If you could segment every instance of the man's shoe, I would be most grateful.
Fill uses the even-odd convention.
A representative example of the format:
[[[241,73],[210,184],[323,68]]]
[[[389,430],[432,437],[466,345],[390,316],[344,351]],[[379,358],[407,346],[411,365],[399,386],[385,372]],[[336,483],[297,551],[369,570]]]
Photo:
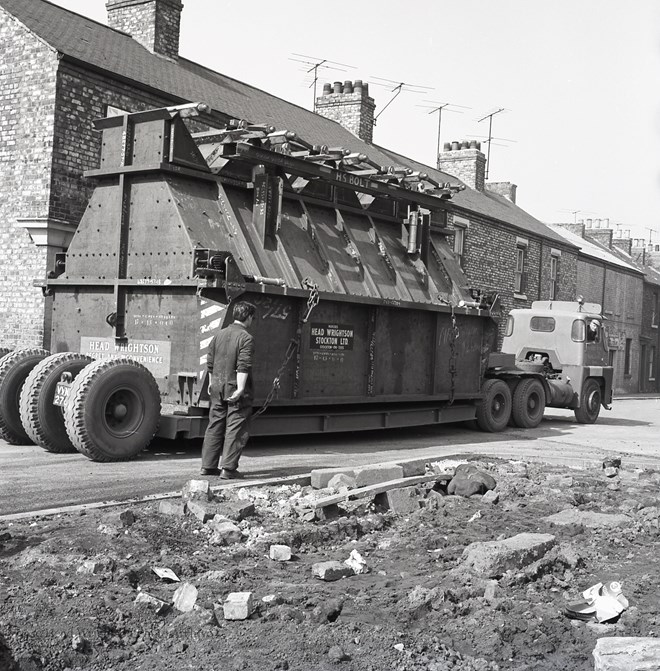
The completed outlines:
[[[200,472],[200,475],[205,476],[220,476],[222,471],[218,468],[202,468]]]
[[[221,475],[221,479],[240,479],[244,477],[242,473],[237,470],[233,469],[232,470],[228,469],[222,469]]]

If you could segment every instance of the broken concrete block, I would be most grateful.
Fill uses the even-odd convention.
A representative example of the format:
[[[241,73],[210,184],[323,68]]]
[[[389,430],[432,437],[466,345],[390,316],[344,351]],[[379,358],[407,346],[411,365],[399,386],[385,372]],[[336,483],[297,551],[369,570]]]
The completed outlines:
[[[626,671],[647,669],[649,670],[658,669],[658,660],[660,660],[660,638],[654,637],[604,637],[598,639],[593,654],[595,663],[593,671]]]
[[[103,521],[106,525],[118,528],[126,528],[135,523],[136,519],[134,513],[130,510],[125,510],[123,511],[114,511],[104,516]]]
[[[497,504],[499,501],[499,493],[493,490],[488,490],[482,497],[482,501],[485,503]]]
[[[401,467],[403,471],[403,477],[409,477],[425,475],[428,460],[424,458],[418,459],[395,462],[392,463]]]
[[[632,521],[629,516],[622,514],[608,514],[569,508],[543,519],[546,521],[559,525],[569,525],[573,524],[580,525],[590,528],[600,528],[615,527],[629,525]]]
[[[279,594],[270,594],[262,597],[262,602],[267,605],[280,605],[285,602],[283,597]]]
[[[186,506],[185,502],[176,500],[163,500],[159,502],[158,512],[165,515],[178,516],[184,516],[186,511]]]
[[[366,562],[361,555],[357,550],[353,549],[350,554],[348,559],[344,561],[345,566],[351,569],[356,575],[368,573],[370,569],[368,567]]]
[[[100,524],[97,528],[98,532],[112,537],[116,537],[120,535],[120,531],[117,527],[110,525],[104,524]]]
[[[403,477],[403,468],[395,464],[377,464],[356,468],[354,472],[355,474],[356,487],[358,488],[399,479]]]
[[[102,559],[100,560],[86,560],[78,567],[77,572],[83,574],[88,574],[97,575],[106,571],[111,571],[115,564],[113,559]]]
[[[170,603],[151,595],[144,591],[140,591],[133,603],[153,607],[159,615],[168,611],[171,605]]]
[[[355,476],[353,469],[347,468],[325,468],[323,469],[315,469],[310,472],[311,480],[311,486],[316,489],[322,489],[327,487],[329,482],[335,475],[344,474],[351,478]]]
[[[500,541],[476,542],[467,546],[463,553],[464,567],[479,575],[490,578],[497,578],[501,576],[507,571],[513,569],[519,570],[543,557],[556,543],[555,536],[548,534],[523,533]]]
[[[254,503],[247,501],[230,501],[218,504],[215,508],[216,514],[235,521],[240,521],[255,514],[255,508]]]
[[[271,545],[269,551],[269,555],[271,560],[283,562],[290,561],[292,556],[291,548],[286,545]]]
[[[197,500],[208,501],[212,500],[213,496],[210,486],[210,482],[207,480],[191,480],[186,482],[182,489],[182,499],[187,500]]]
[[[195,517],[204,523],[211,519],[215,516],[215,509],[213,509],[206,503],[200,500],[188,500],[186,504],[187,512]]]
[[[221,517],[213,519],[212,527],[213,533],[209,540],[210,543],[214,545],[230,545],[242,541],[242,530],[232,522]]]
[[[472,464],[461,464],[456,469],[455,474],[448,486],[447,490],[449,494],[460,496],[467,497],[477,494],[484,494],[486,491],[494,489],[496,485],[495,479],[490,475]]]
[[[407,515],[419,511],[420,507],[419,498],[415,487],[405,487],[407,488],[395,489],[379,494],[375,498],[376,505],[390,510],[397,515]]]
[[[253,592],[235,592],[229,594],[223,605],[224,620],[244,620],[250,617],[254,611]]]
[[[313,564],[312,569],[313,576],[325,581],[335,581],[345,577],[354,575],[353,569],[337,561],[327,561]]]
[[[173,594],[173,604],[176,609],[182,612],[191,612],[193,609],[197,600],[198,591],[196,587],[189,583],[182,583]]]
[[[619,472],[619,469],[613,466],[609,466],[603,469],[603,473],[606,477],[611,478],[613,478],[617,476]]]
[[[339,492],[343,490],[348,490],[356,487],[355,478],[350,476],[345,473],[341,473],[332,477],[327,486],[329,488],[335,490]]]

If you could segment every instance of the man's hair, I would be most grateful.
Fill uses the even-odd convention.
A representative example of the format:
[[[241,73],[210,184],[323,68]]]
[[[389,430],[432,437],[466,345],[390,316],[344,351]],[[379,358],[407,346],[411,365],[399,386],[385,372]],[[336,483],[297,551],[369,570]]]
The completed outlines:
[[[233,314],[234,320],[244,322],[248,318],[256,313],[256,307],[252,304],[248,302],[239,302],[234,305]]]

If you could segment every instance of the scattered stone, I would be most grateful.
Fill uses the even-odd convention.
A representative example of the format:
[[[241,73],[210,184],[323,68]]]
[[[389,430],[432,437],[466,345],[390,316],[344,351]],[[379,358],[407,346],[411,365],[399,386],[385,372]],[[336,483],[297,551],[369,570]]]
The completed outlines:
[[[221,570],[212,570],[205,573],[202,577],[206,580],[215,582],[219,582],[224,581],[227,577],[227,571]]]
[[[489,580],[486,584],[484,592],[484,598],[492,605],[497,599],[498,594],[500,593],[501,589],[497,580]]]
[[[497,504],[499,501],[500,496],[499,493],[493,490],[489,490],[482,496],[482,500],[484,503]]]
[[[186,511],[204,523],[211,519],[216,515],[215,510],[213,510],[205,503],[200,500],[189,500],[186,504]]]
[[[604,475],[609,478],[613,478],[617,476],[619,472],[618,468],[617,468],[613,466],[610,466],[603,469],[603,471]]]
[[[286,545],[271,545],[269,551],[269,556],[271,560],[282,562],[286,562],[291,560],[292,556],[292,552],[290,547]]]
[[[464,497],[468,497],[479,494],[483,495],[486,491],[494,489],[496,485],[495,479],[487,473],[479,469],[473,464],[460,464],[456,469],[455,474],[448,486],[447,490],[450,495],[455,495]]]
[[[354,575],[353,569],[337,561],[327,561],[313,564],[312,568],[312,572],[315,577],[328,582],[338,580],[342,578]]]
[[[404,651],[405,647],[403,643],[398,643],[393,646],[397,651],[402,652]]]
[[[165,515],[176,516],[184,516],[186,511],[186,506],[185,502],[181,501],[177,501],[171,500],[166,499],[159,502],[158,512]]]
[[[316,622],[322,623],[335,622],[341,614],[343,609],[344,603],[343,599],[331,599],[329,600],[325,600],[320,604],[314,608],[311,615],[311,619]]]
[[[171,569],[164,567],[153,567],[153,572],[160,578],[167,581],[172,582],[180,582],[179,577]]]
[[[212,545],[231,545],[240,542],[243,536],[241,529],[232,522],[220,516],[215,516],[209,525],[213,533],[209,540]]]
[[[86,560],[78,567],[77,572],[83,574],[88,574],[97,575],[107,571],[111,571],[114,567],[114,561],[111,559],[106,559],[102,560]]]
[[[87,641],[82,637],[78,634],[74,634],[72,637],[72,641],[71,646],[74,651],[80,652],[84,652],[88,649],[89,645],[88,641]]]
[[[650,470],[644,470],[638,474],[638,479],[660,484],[660,471]]]
[[[603,469],[612,468],[620,468],[622,464],[622,457],[614,457],[612,458],[608,458],[604,460],[602,465]]]
[[[358,488],[399,479],[403,477],[403,469],[400,465],[375,464],[377,465],[366,466],[358,468],[354,470],[356,487]]]
[[[355,488],[356,484],[355,478],[350,476],[345,473],[339,473],[331,478],[331,479],[328,483],[327,487],[338,492],[346,491]]]
[[[253,592],[233,592],[228,595],[223,607],[224,620],[244,620],[250,617],[254,611]]]
[[[598,639],[593,654],[595,662],[594,671],[629,671],[633,669],[646,669],[650,671],[658,668],[658,661],[660,657],[660,638],[654,637],[604,637]]]
[[[135,604],[140,604],[155,608],[157,614],[162,614],[170,610],[171,604],[159,598],[142,591],[140,591],[134,601]]]
[[[550,474],[545,477],[545,482],[548,487],[562,489],[567,488],[571,488],[574,483],[573,477],[561,474]]]
[[[213,496],[209,480],[190,480],[183,485],[181,497],[185,501],[196,500],[207,501],[211,501]]]
[[[112,512],[104,516],[103,520],[105,525],[117,528],[126,528],[132,526],[136,520],[134,513],[130,510],[125,510],[120,512],[118,511]]]
[[[311,480],[311,486],[315,489],[322,489],[328,487],[329,482],[335,475],[344,474],[349,477],[354,478],[356,473],[352,469],[342,468],[327,468],[323,469],[315,469],[310,472]]]
[[[429,472],[431,470],[427,459],[423,458],[424,459],[417,459],[405,461],[395,462],[394,463],[403,469],[403,477],[409,477],[425,475],[427,471],[427,466],[429,466]]]
[[[97,528],[98,532],[111,537],[115,537],[119,536],[121,532],[117,527],[109,525],[104,524],[100,524]]]
[[[182,583],[173,594],[173,602],[174,608],[184,613],[192,611],[197,600],[198,592],[197,588],[193,585],[189,583]]]
[[[357,550],[353,549],[350,554],[348,559],[344,561],[344,564],[352,570],[356,574],[364,574],[369,572],[369,568],[366,562]]]
[[[419,511],[420,505],[417,491],[415,487],[408,487],[404,488],[391,490],[376,495],[374,502],[379,507],[391,510],[395,515],[407,515]]]
[[[485,576],[489,578],[496,578],[501,576],[510,569],[518,570],[538,560],[556,544],[556,540],[553,535],[547,534],[522,533],[504,540],[472,543],[466,547],[463,553],[464,567],[479,575]]]
[[[600,528],[617,527],[631,524],[631,518],[623,514],[612,514],[600,513],[592,511],[578,510],[574,508],[569,508],[547,517],[543,520],[558,525],[580,525],[590,528]]]
[[[270,594],[262,597],[262,602],[267,605],[280,605],[284,603],[283,597],[279,594]]]
[[[343,649],[339,646],[332,646],[328,652],[328,656],[329,660],[333,663],[339,663],[350,660],[350,656],[345,653]]]
[[[230,501],[221,503],[215,506],[216,515],[222,516],[228,519],[236,521],[241,521],[255,514],[255,508],[254,503],[247,501]]]

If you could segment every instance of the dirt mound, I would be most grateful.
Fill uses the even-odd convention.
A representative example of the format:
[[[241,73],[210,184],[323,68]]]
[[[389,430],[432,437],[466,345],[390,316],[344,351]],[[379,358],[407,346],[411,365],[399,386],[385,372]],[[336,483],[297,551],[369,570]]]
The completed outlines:
[[[660,538],[657,474],[622,469],[616,472],[574,470],[493,460],[475,464],[494,478],[498,486],[487,496],[447,496],[446,489],[433,482],[417,486],[418,510],[400,516],[367,500],[340,504],[335,518],[309,522],[309,504],[319,493],[296,485],[222,490],[213,502],[199,501],[183,516],[181,502],[153,503],[9,523],[0,526],[0,670],[112,671],[201,669],[407,671],[592,670],[595,641],[602,636],[654,636],[658,625],[657,543]],[[564,609],[594,583],[619,579],[630,605],[614,623],[598,624],[568,619]],[[330,582],[314,577],[312,565],[333,560],[343,565],[353,551],[363,558],[368,571]],[[237,621],[224,619],[223,605],[229,593],[252,592],[249,618]],[[288,545],[294,554],[290,561],[270,560],[269,547],[275,544]],[[499,553],[516,552],[518,544],[539,538],[544,542],[500,563]],[[487,552],[487,573],[475,573],[468,555]],[[181,581],[157,575],[153,568],[170,569]],[[623,514],[629,522],[610,526],[604,514],[620,521]],[[568,509],[582,514],[555,518],[547,518]],[[225,516],[213,518],[214,505]]]

